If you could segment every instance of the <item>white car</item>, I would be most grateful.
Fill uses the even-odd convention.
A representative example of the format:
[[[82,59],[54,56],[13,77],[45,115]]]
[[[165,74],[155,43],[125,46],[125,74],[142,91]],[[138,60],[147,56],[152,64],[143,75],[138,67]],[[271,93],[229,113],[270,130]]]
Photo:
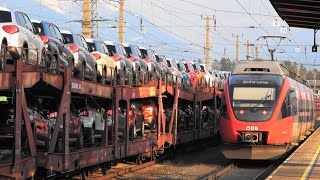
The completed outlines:
[[[44,53],[45,47],[43,42],[38,34],[36,34],[38,30],[35,29],[28,16],[24,12],[16,10],[11,10],[6,8],[0,7],[0,38],[1,42],[0,61],[0,70],[3,70],[5,64],[8,63],[13,64],[13,60],[21,58],[25,64],[28,64],[44,66],[45,64],[45,57]],[[9,60],[6,63],[5,59]]]
[[[79,112],[79,116],[83,119],[83,124],[85,132],[85,141],[89,144],[94,144],[96,138],[101,138],[104,131],[105,123],[106,120],[104,118],[105,112],[106,111],[101,108],[100,107],[94,98],[90,96],[85,96],[81,97],[79,96],[76,96],[72,97],[72,102],[74,106],[78,111]]]

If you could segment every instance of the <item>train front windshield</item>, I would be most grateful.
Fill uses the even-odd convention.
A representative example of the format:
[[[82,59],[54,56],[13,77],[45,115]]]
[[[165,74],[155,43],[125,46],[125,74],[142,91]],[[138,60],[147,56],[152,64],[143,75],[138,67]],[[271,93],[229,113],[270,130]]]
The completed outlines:
[[[276,105],[282,84],[283,79],[281,76],[265,75],[236,75],[229,78],[230,102],[235,116],[238,120],[245,121],[265,121],[270,119]]]

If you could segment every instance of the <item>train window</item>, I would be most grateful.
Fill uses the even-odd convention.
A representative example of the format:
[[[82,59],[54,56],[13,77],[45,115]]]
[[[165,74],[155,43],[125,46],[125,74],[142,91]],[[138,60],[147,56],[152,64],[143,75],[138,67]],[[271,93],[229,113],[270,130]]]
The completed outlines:
[[[281,111],[282,115],[282,118],[285,118],[291,115],[291,111],[290,100],[289,95],[287,95],[283,103]]]
[[[275,88],[263,87],[234,87],[233,96],[233,106],[236,107],[251,107],[255,106],[264,107],[271,107],[274,105],[275,101],[276,90]]]
[[[289,97],[291,105],[291,115],[293,116],[297,115],[298,110],[297,107],[298,109],[297,105],[297,101],[296,90],[292,89],[290,89]]]

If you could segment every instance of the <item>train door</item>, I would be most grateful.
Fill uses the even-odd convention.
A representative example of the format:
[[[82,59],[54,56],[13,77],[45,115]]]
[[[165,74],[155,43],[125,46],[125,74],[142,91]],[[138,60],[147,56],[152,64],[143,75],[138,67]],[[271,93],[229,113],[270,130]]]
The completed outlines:
[[[293,123],[292,136],[293,142],[299,142],[299,124],[298,107],[298,97],[297,99],[298,94],[297,90],[292,88],[293,89],[290,89],[289,97],[290,101],[291,110],[291,114],[293,117]]]

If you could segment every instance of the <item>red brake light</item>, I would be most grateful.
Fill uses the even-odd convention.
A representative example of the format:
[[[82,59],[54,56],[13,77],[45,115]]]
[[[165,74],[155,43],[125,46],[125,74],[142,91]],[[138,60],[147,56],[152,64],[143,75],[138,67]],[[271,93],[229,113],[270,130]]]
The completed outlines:
[[[44,35],[40,35],[40,37],[43,43],[45,44],[49,42],[49,41],[48,37]]]
[[[264,109],[262,112],[262,115],[266,115],[267,113],[266,109],[265,111]]]
[[[57,118],[58,114],[57,112],[53,112],[49,114],[48,117],[50,119],[52,119]]]
[[[147,63],[151,62],[151,58],[147,57],[146,56],[145,60]]]
[[[108,110],[107,112],[108,116],[112,116],[112,110]]]
[[[245,113],[244,110],[240,110],[239,113],[241,115],[243,115]]]
[[[94,56],[96,60],[99,60],[101,57],[101,55],[97,53],[93,53],[92,55]]]
[[[17,26],[15,25],[4,25],[2,28],[4,31],[10,34],[13,34],[19,32],[19,30]]]
[[[128,59],[132,62],[135,62],[135,57],[132,56]]]
[[[115,55],[111,57],[116,61],[116,62],[121,60],[121,57],[117,55]]]
[[[79,48],[75,45],[69,45],[70,50],[74,53],[79,51]]]

